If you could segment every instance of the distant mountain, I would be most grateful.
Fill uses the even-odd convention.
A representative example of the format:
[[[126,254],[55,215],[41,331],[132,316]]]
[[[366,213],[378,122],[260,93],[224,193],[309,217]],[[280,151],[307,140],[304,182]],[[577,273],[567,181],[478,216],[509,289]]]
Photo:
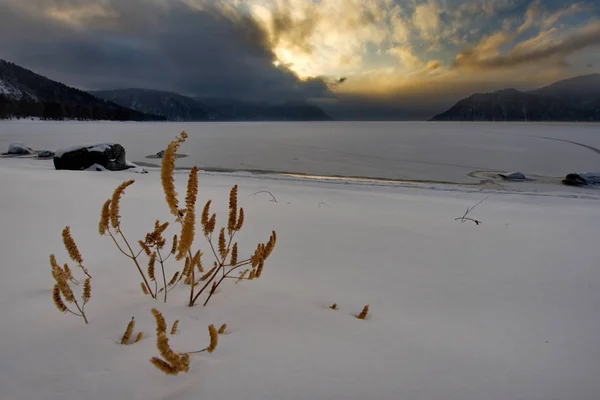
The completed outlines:
[[[153,120],[166,120],[163,117],[141,113],[95,97],[90,94],[44,77],[10,62],[0,60],[0,119],[36,117],[44,119],[59,120],[69,119],[88,120],[117,120],[121,121],[130,120],[140,121]]]
[[[584,110],[593,112],[600,118],[600,74],[590,74],[560,81],[545,87],[529,92],[531,93],[556,98],[568,104],[574,105]]]
[[[98,91],[89,92],[93,95],[100,98],[140,112],[164,116],[170,121],[203,121],[214,120],[217,116],[200,102],[192,98],[169,92],[145,89],[122,89],[120,90]]]
[[[332,119],[320,107],[303,101],[289,102],[253,102],[227,98],[219,98],[197,97],[196,99],[212,109],[219,113],[219,120],[239,121],[326,121]]]
[[[491,93],[485,93],[475,94],[458,102],[446,112],[433,117],[430,121],[560,121],[585,122],[600,121],[600,74],[593,74],[560,81],[548,86],[529,92],[524,92],[513,89],[506,89]]]

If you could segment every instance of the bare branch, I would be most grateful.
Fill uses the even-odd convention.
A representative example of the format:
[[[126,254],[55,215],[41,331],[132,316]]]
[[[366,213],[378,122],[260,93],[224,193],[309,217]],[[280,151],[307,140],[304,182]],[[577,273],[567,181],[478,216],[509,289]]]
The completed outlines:
[[[254,193],[250,195],[249,194],[249,198],[251,196],[255,198],[256,196],[256,195],[260,194],[265,193],[269,194],[272,198],[273,199],[269,201],[276,202],[276,203],[278,202],[274,195],[269,191],[261,191]]]

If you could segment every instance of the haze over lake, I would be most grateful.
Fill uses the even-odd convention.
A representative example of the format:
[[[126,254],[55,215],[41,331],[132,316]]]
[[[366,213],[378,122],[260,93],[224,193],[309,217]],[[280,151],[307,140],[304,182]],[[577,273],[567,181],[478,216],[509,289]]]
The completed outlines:
[[[529,175],[548,177],[563,177],[570,172],[594,172],[600,169],[600,124],[536,123],[448,123],[414,122],[306,122],[274,123],[269,122],[217,123],[178,123],[2,121],[0,125],[0,150],[5,151],[10,143],[21,142],[37,150],[48,149],[54,150],[75,145],[103,142],[117,142],[123,144],[131,161],[159,164],[160,160],[146,157],[163,149],[170,140],[182,130],[186,130],[190,137],[180,151],[189,156],[178,161],[178,167],[190,167],[194,165],[209,169],[274,171],[329,176],[363,177],[389,179],[477,183],[479,179],[468,175],[478,171],[519,171]]]

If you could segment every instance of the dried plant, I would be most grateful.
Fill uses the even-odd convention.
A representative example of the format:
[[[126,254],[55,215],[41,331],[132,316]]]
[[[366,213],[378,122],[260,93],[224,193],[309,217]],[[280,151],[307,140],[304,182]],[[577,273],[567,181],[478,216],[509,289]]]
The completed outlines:
[[[366,319],[369,312],[369,305],[365,305],[363,309],[360,314],[355,317],[358,319],[364,320]]]
[[[220,335],[224,334],[226,329],[227,329],[227,324],[223,324],[218,331],[219,336]]]
[[[120,342],[121,345],[126,345],[131,344],[130,342],[133,332],[135,328],[135,321],[133,317],[132,318],[130,322],[129,322]],[[136,343],[141,340],[143,336],[143,332],[138,332],[135,339],[132,343]]]
[[[329,306],[329,308],[333,310],[337,310],[339,309],[337,303],[335,303]]]
[[[176,375],[182,372],[189,373],[190,359],[190,355],[206,352],[211,353],[215,350],[218,344],[218,332],[212,324],[208,327],[210,340],[209,345],[205,348],[201,350],[182,353],[178,353],[171,348],[167,337],[165,320],[162,314],[157,309],[151,309],[157,324],[156,330],[157,332],[157,341],[156,346],[162,358],[156,357],[152,357],[150,361],[156,368],[169,375]],[[176,328],[178,322],[177,320],[172,328]]]
[[[171,329],[170,332],[171,335],[175,335],[177,332],[179,321],[180,320],[176,320],[173,324]]]
[[[87,277],[84,282],[80,302],[76,297],[69,283],[79,284],[73,275],[73,272],[66,263],[61,268],[59,265],[54,254],[50,255],[49,259],[52,275],[55,281],[52,294],[54,304],[60,312],[73,314],[82,318],[88,325],[88,320],[85,311],[85,307],[91,298],[91,278],[87,270],[83,265],[83,259],[79,250],[71,235],[68,225],[62,232],[63,242],[71,259],[75,261]],[[70,308],[67,304],[72,305]]]
[[[184,208],[179,208],[178,194],[175,189],[175,154],[187,137],[186,132],[182,132],[166,148],[161,167],[161,182],[166,202],[170,212],[180,226],[179,235],[174,235],[170,247],[165,250],[166,240],[163,235],[170,223],[155,222],[155,229],[147,234],[144,240],[138,240],[140,251],[134,251],[123,233],[119,211],[119,204],[126,188],[134,182],[129,180],[118,186],[111,199],[107,200],[102,207],[99,229],[99,234],[110,236],[120,252],[133,261],[142,278],[141,286],[143,293],[156,299],[162,293],[163,302],[167,302],[167,294],[181,281],[190,288],[188,306],[193,306],[203,294],[206,294],[205,306],[225,279],[233,279],[237,282],[261,278],[266,259],[271,255],[276,243],[276,234],[273,230],[268,243],[259,243],[252,256],[245,258],[240,257],[238,243],[234,241],[235,234],[243,228],[245,216],[243,208],[238,207],[238,185],[233,186],[229,194],[229,212],[226,225],[218,229],[218,237],[213,237],[216,229],[216,214],[210,212],[212,200],[206,202],[199,219],[202,229],[196,229],[196,205],[198,193],[198,167],[194,166],[189,172]],[[214,267],[206,273],[202,263],[202,251],[192,251],[196,232],[202,232],[215,259]],[[167,283],[165,264],[173,254],[176,260],[184,262]],[[141,257],[147,257],[148,261],[146,270],[141,268]],[[160,284],[156,262],[160,265],[162,280]]]
[[[471,212],[482,203],[488,199],[490,197],[486,197],[473,206],[467,208],[466,212],[460,217],[455,218],[455,221],[461,221],[461,223],[463,223],[467,221],[470,221],[474,223],[478,226],[478,225],[482,224],[482,221],[472,218],[468,217],[469,213]]]
[[[162,313],[156,309],[154,307],[151,311],[156,321],[156,331],[158,336],[162,333],[166,333],[167,327],[166,321],[165,320],[162,314]]]
[[[72,237],[69,226],[67,226],[62,230],[62,235],[63,243],[71,259],[77,263],[77,265],[84,273],[88,278],[92,278],[91,277],[88,271],[83,265],[83,259],[77,245]]]

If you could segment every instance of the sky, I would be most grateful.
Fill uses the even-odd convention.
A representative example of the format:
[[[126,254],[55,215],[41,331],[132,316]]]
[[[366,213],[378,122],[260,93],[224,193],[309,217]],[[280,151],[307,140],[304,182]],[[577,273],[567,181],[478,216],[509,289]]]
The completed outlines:
[[[561,79],[600,71],[600,6],[597,1],[530,0],[65,0],[0,0],[0,57],[62,82],[85,90],[141,87],[207,97],[232,97],[250,100],[311,100],[336,117],[421,119],[442,111],[469,94],[506,88],[533,89]]]

